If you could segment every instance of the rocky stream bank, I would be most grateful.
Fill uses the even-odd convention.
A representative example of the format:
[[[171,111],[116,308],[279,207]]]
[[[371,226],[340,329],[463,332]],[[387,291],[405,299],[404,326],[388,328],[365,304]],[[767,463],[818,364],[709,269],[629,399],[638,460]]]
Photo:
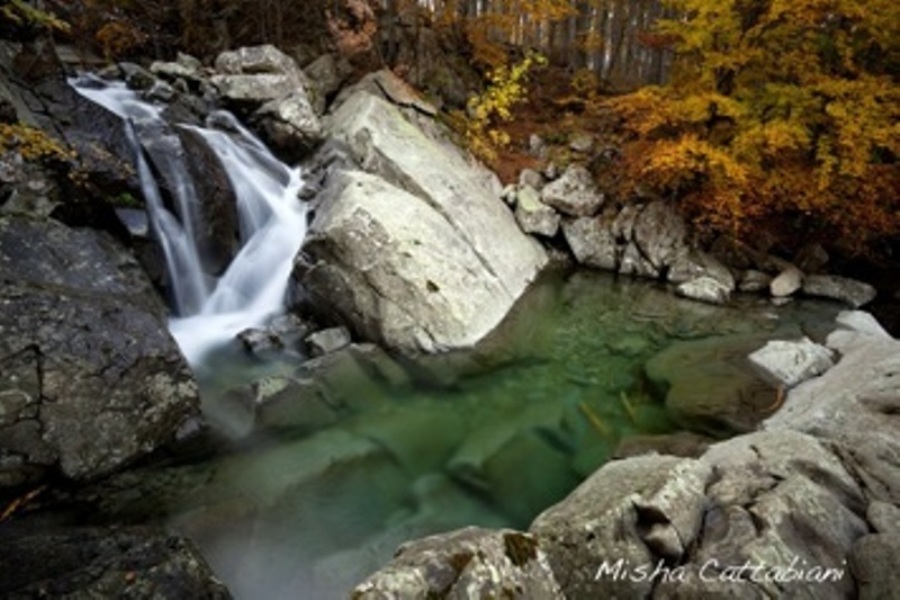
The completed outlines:
[[[790,260],[725,240],[708,249],[694,246],[688,228],[664,201],[647,197],[613,202],[578,165],[523,172],[519,184],[503,190],[495,175],[469,160],[434,119],[435,110],[389,72],[373,73],[350,85],[348,67],[329,54],[301,68],[273,46],[224,52],[212,66],[183,55],[173,62],[116,65],[101,72],[96,85],[117,77],[170,114],[171,127],[145,143],[143,150],[162,180],[163,196],[174,194],[165,176],[168,155],[185,154],[203,183],[204,242],[209,273],[220,272],[239,249],[239,229],[224,171],[183,125],[202,123],[222,107],[234,111],[286,159],[305,162],[311,215],[308,236],[294,266],[291,317],[241,336],[250,353],[288,345],[325,363],[338,352],[358,352],[369,370],[403,378],[404,357],[471,347],[494,330],[552,257],[571,256],[578,265],[669,282],[682,297],[726,305],[738,291],[784,299],[798,293],[835,299],[855,308],[872,300],[871,286],[827,274],[820,250],[813,247]],[[900,490],[896,416],[900,399],[900,345],[862,312],[847,312],[823,346],[794,336],[779,347],[749,335],[729,350],[740,367],[710,376],[704,392],[678,385],[683,356],[721,356],[722,347],[682,349],[647,364],[647,375],[665,390],[667,410],[699,431],[724,427],[746,434],[678,456],[650,453],[609,462],[589,477],[567,499],[543,512],[527,531],[467,529],[404,544],[394,561],[355,588],[358,598],[509,598],[692,597],[714,592],[737,597],[883,598],[895,587]],[[20,519],[15,509],[31,491],[94,482],[203,429],[195,380],[166,327],[167,274],[141,214],[136,169],[120,120],[75,94],[50,46],[3,43],[1,103],[7,112],[61,140],[76,152],[82,186],[24,159],[14,146],[0,158],[0,484],[11,510],[0,521],[6,542],[0,556],[0,592],[20,597],[36,595],[159,597],[228,597],[191,542],[156,528],[61,527],[39,510]],[[249,427],[277,428],[289,419],[310,419],[309,387],[289,378],[262,404],[254,386]],[[778,580],[733,570],[747,563],[772,568],[837,569],[841,575],[828,581]],[[784,407],[760,425],[740,407],[775,408]],[[633,570],[648,565],[678,576],[642,577]],[[349,345],[352,341],[376,342],[391,353]]]

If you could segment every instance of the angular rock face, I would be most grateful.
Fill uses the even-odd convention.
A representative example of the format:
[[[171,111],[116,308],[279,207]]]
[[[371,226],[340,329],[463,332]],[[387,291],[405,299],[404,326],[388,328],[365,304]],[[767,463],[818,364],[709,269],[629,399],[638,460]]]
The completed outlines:
[[[812,566],[835,569],[835,577],[817,584],[817,597],[846,597],[854,586],[843,558],[867,527],[858,514],[864,504],[859,487],[841,463],[826,447],[812,437],[793,432],[749,434],[714,446],[699,460],[665,457],[640,457],[607,464],[564,501],[538,517],[530,529],[548,555],[565,597],[579,598],[598,597],[708,597],[711,593],[726,597],[747,598],[800,593],[810,584],[806,581],[774,582],[763,576],[772,569],[803,568],[807,573]],[[745,564],[750,564],[743,578],[727,577]],[[760,577],[752,580],[750,568],[759,566]]]
[[[255,111],[251,119],[270,144],[287,159],[294,161],[320,144],[323,138],[322,126],[317,113],[321,111],[321,104],[314,101],[316,94],[312,93],[312,84],[294,60],[270,44],[224,52],[217,57],[215,64],[218,73],[209,80],[225,101],[237,110],[245,112]]]
[[[776,384],[787,387],[791,387],[805,380],[825,372],[833,366],[833,352],[805,337],[797,341],[790,341],[774,340],[769,342],[762,348],[749,355],[749,360],[762,371],[762,373]]]
[[[566,171],[563,176],[547,185],[542,190],[541,197],[544,203],[567,215],[578,217],[588,217],[596,214],[605,201],[605,197],[598,190],[589,171],[582,166],[572,165]]]
[[[356,587],[352,595],[353,600],[378,600],[392,598],[402,598],[406,600],[426,600],[430,598],[503,598],[529,600],[552,600],[561,597],[561,592],[554,578],[546,555],[538,547],[536,540],[531,535],[509,530],[492,531],[471,527],[447,534],[434,536],[406,544],[399,549],[397,557],[392,563]]]
[[[9,217],[0,219],[0,277],[4,282],[0,297],[0,449],[0,486],[23,484],[54,467],[73,480],[100,476],[145,454],[171,439],[181,424],[198,409],[197,390],[187,366],[165,328],[164,310],[136,262],[104,234],[89,230],[72,230],[54,222]]]
[[[864,332],[841,330],[828,337],[828,347],[842,355],[837,364],[821,376],[802,383],[792,390],[781,410],[765,422],[765,428],[775,430],[788,428],[809,433],[838,443],[843,460],[853,468],[856,477],[865,483],[867,495],[876,500],[900,504],[900,445],[896,434],[900,409],[900,385],[897,375],[900,370],[900,341],[885,336],[878,332]]]
[[[601,216],[596,218],[584,217],[571,221],[564,222],[562,226],[565,237],[578,263],[586,266],[608,270],[614,270],[618,267],[620,251],[617,244],[616,238],[612,231],[611,224]]]
[[[368,93],[358,92],[347,99],[330,119],[331,135],[349,146],[352,157],[369,173],[332,171],[303,250],[313,263],[310,268],[298,270],[309,293],[323,305],[331,304],[338,316],[365,337],[407,351],[437,351],[473,345],[496,326],[548,259],[538,243],[521,233],[510,211],[483,182],[482,172],[470,166],[459,151],[430,139],[394,106]]]

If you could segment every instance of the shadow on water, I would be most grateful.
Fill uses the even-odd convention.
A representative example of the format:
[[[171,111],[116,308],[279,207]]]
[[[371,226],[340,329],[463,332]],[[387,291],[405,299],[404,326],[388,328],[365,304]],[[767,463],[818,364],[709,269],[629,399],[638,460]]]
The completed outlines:
[[[413,360],[393,358],[373,347],[357,347],[298,366],[297,359],[258,361],[237,353],[214,356],[201,368],[206,412],[234,438],[231,451],[197,462],[133,472],[104,493],[104,512],[114,518],[162,520],[196,540],[216,571],[238,598],[344,598],[351,586],[390,558],[399,544],[408,539],[469,525],[525,528],[539,512],[562,498],[621,447],[637,440],[656,440],[690,424],[683,407],[666,407],[666,368],[685,371],[685,355],[702,361],[701,370],[732,360],[736,350],[747,351],[767,338],[821,337],[829,328],[839,307],[806,301],[777,309],[757,298],[738,299],[732,307],[715,307],[678,299],[658,286],[595,273],[552,272],[540,279],[491,338],[471,351]]]

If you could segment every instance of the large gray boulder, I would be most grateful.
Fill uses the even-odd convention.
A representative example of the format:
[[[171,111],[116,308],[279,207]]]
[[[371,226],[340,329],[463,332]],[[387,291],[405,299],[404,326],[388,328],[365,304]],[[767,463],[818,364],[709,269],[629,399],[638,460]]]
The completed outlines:
[[[364,336],[403,350],[432,352],[473,345],[494,328],[548,260],[540,244],[522,233],[511,214],[480,169],[471,165],[457,148],[430,138],[394,105],[362,90],[347,98],[329,119],[330,135],[347,145],[352,158],[367,172],[330,171],[303,250],[312,266],[297,271],[310,295],[333,308],[335,313]]]
[[[712,446],[699,460],[652,456],[631,458],[605,465],[566,499],[537,517],[530,530],[548,556],[565,598],[670,598],[731,597],[735,598],[786,597],[845,598],[855,589],[844,560],[854,544],[868,529],[861,515],[863,496],[853,477],[828,447],[812,437],[793,431],[754,433]],[[811,568],[833,569],[834,576],[816,583],[815,594],[810,594],[808,580],[776,581],[765,577],[792,567],[808,574]],[[733,576],[745,564],[743,577]]]
[[[74,230],[52,221],[41,221],[18,217],[0,217],[0,280],[4,280],[0,300],[0,486],[24,484],[55,468],[71,479],[86,479],[105,474],[151,451],[173,438],[180,426],[197,411],[199,399],[189,370],[166,329],[165,311],[137,263],[110,237],[94,230]]]
[[[487,266],[462,233],[423,200],[372,175],[361,172],[338,172],[333,175],[304,245],[304,251],[316,264],[303,275],[303,282],[311,292],[328,297],[332,308],[351,322],[363,336],[403,350],[431,352],[472,345],[491,330],[504,316],[514,298]]]

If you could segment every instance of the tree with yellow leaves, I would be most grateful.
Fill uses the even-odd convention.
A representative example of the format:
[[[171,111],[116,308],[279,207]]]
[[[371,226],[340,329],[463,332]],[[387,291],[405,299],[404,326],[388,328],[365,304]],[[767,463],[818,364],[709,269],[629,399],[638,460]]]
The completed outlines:
[[[634,137],[625,152],[631,175],[661,192],[679,197],[701,220],[717,229],[751,230],[754,224],[773,217],[844,236],[858,250],[877,237],[900,234],[900,176],[897,159],[900,149],[900,95],[897,78],[900,61],[900,5],[892,0],[871,0],[864,3],[848,0],[665,0],[682,17],[660,22],[659,32],[676,40],[677,57],[670,86],[649,87],[611,102]]]

